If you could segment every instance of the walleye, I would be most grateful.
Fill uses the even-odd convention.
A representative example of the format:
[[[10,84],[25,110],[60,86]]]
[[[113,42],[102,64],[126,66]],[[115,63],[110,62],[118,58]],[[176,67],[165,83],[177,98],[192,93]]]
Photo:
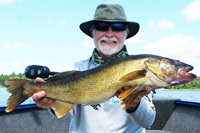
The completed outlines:
[[[120,104],[125,104],[124,109],[127,109],[133,102],[138,92],[144,90],[144,85],[149,85],[153,88],[158,88],[165,87],[182,84],[189,82],[196,78],[196,75],[188,72],[194,68],[190,65],[186,64],[179,61],[155,55],[133,55],[118,59],[105,64],[90,70],[82,71],[73,71],[63,72],[56,75],[48,79],[43,83],[34,83],[27,80],[17,79],[13,79],[6,81],[7,89],[12,94],[8,100],[6,112],[12,111],[23,102],[30,97],[35,93],[39,91],[46,91],[46,97],[52,98],[57,100],[51,105],[56,114],[58,118],[62,117],[78,104],[82,104],[87,105],[96,104],[104,102],[110,99],[117,91],[119,89],[125,86],[131,86],[131,88],[125,91],[119,95],[120,100],[124,101]]]

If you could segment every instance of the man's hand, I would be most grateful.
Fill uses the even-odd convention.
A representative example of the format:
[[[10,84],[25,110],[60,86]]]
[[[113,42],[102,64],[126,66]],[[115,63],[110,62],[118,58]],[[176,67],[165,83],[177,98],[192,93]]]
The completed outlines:
[[[35,102],[36,103],[38,107],[46,109],[52,109],[51,106],[52,103],[55,102],[55,99],[47,98],[45,97],[46,93],[44,91],[40,91],[36,93],[35,93],[32,97]],[[36,78],[36,82],[44,82],[43,79],[39,78]]]
[[[131,113],[136,111],[138,107],[142,97],[145,96],[145,95],[150,93],[152,89],[151,86],[145,86],[145,90],[138,93],[135,99],[133,104],[127,109],[127,112]],[[132,88],[128,86],[127,86],[125,87],[124,87],[118,90],[115,94],[115,96],[119,97],[117,96],[121,95],[119,94],[126,90]]]

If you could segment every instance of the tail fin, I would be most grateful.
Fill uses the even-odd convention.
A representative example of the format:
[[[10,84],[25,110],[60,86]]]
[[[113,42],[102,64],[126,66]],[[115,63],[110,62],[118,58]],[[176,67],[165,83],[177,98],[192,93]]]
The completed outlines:
[[[31,96],[25,88],[29,85],[30,81],[26,80],[18,79],[13,79],[9,80],[5,82],[7,89],[8,93],[9,92],[13,94],[9,97],[7,104],[6,112],[10,112],[12,111]]]

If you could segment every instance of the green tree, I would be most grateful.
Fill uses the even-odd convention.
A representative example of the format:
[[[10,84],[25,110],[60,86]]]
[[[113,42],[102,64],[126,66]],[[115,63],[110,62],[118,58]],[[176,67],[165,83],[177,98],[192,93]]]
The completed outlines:
[[[2,75],[4,74],[0,75],[0,86],[4,87],[5,85],[5,81],[6,81],[10,79],[24,79],[33,81],[35,80],[26,78],[25,74],[23,73],[14,74],[16,73],[14,72],[9,75]]]

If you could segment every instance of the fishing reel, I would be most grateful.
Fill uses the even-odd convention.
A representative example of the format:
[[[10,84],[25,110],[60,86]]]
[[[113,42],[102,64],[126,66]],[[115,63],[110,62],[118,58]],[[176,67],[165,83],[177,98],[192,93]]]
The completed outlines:
[[[38,77],[43,78],[48,78],[49,75],[54,75],[60,73],[58,72],[50,72],[50,69],[48,67],[44,66],[34,65],[29,65],[31,66],[27,66],[25,69],[25,75],[27,78],[34,79]]]

